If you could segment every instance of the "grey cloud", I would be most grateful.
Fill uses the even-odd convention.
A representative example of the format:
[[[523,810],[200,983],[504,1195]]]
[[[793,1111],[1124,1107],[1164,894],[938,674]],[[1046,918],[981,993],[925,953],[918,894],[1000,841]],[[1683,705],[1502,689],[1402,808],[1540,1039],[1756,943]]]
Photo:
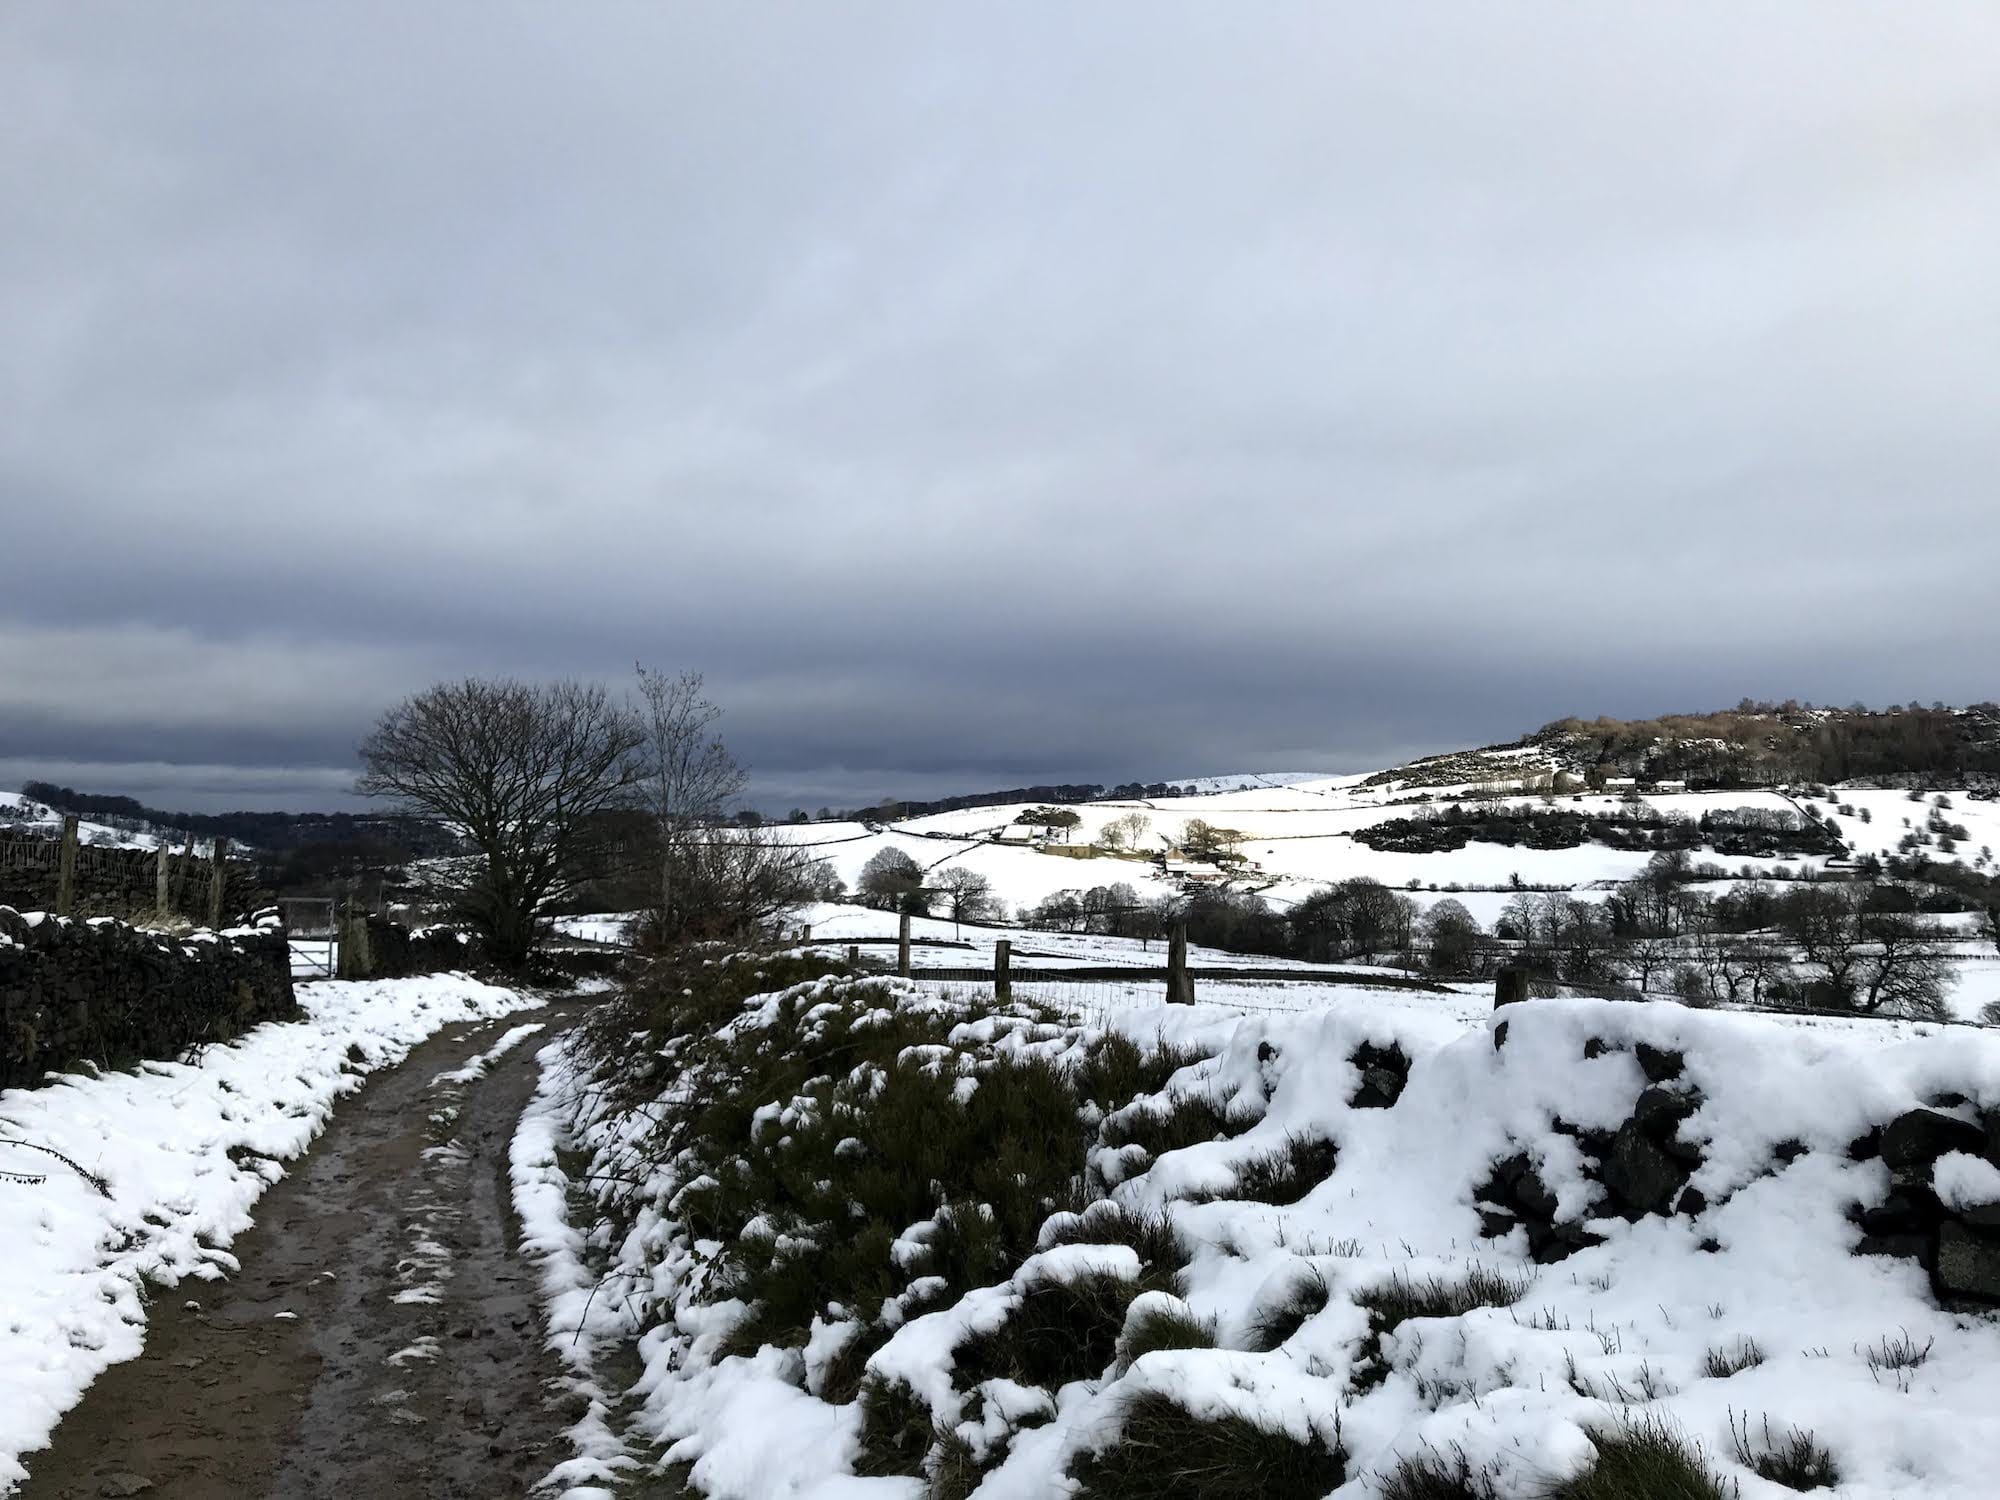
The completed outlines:
[[[601,9],[447,5],[304,11],[201,2],[139,13],[78,4],[19,7],[0,36],[0,214],[0,757],[93,763],[244,767],[246,796],[291,768],[339,769],[374,711],[434,674],[623,674],[633,658],[706,669],[766,801],[856,801],[990,783],[1366,765],[1428,747],[1507,736],[1561,713],[1705,707],[1748,693],[1845,699],[1988,698],[2000,448],[2000,106],[1989,84],[2000,19],[1944,7],[1599,5],[1539,19],[1420,4],[1369,11],[1160,5]]]

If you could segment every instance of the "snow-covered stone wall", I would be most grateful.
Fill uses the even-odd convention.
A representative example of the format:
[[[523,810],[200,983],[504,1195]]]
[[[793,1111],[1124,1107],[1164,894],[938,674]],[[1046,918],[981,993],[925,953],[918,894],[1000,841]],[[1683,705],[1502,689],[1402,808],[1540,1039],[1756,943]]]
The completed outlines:
[[[143,1058],[173,1058],[204,1042],[229,1041],[260,1022],[296,1015],[287,941],[274,915],[250,927],[177,938],[107,919],[69,920],[0,906],[0,1087],[32,1086],[49,1074],[88,1061],[113,1065]]]

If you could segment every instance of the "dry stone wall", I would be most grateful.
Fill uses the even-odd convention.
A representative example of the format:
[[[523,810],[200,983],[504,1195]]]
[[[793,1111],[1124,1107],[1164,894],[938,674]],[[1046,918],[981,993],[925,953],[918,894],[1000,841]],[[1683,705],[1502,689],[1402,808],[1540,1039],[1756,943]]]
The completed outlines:
[[[72,915],[86,917],[108,916],[123,919],[151,919],[158,911],[158,854],[154,850],[85,845],[78,849],[74,873]],[[59,843],[55,840],[9,838],[0,854],[0,904],[27,911],[54,911],[58,901]],[[175,914],[200,924],[208,920],[213,866],[208,858],[170,852],[169,901]],[[224,919],[239,917],[271,903],[270,893],[259,885],[249,864],[227,861],[225,870]]]
[[[176,1058],[205,1043],[228,1041],[263,1022],[297,1016],[286,936],[274,912],[263,914],[252,927],[172,937],[108,919],[62,919],[0,906],[0,1087],[27,1087],[86,1062],[115,1067],[144,1059]]]
[[[475,937],[444,926],[413,929],[374,912],[352,913],[342,920],[338,977],[345,979],[397,978],[431,973],[482,968],[486,963],[483,946]]]

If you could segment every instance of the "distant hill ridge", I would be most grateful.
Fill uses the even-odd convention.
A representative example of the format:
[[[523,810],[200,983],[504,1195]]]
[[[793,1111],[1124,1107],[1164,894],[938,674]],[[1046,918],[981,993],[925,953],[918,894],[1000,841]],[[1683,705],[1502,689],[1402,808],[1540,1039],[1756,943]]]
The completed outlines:
[[[1546,769],[1566,770],[1591,783],[1613,776],[1686,780],[1691,786],[1724,788],[1875,780],[1894,785],[1990,788],[2000,784],[2000,705],[1987,701],[1961,708],[1912,704],[1879,709],[1745,700],[1732,709],[1638,720],[1563,718],[1509,743],[1445,752],[1375,772],[1362,785],[1438,786],[1487,783]],[[128,796],[90,793],[35,780],[21,788],[33,800],[117,826],[217,835],[276,851],[314,843],[383,839],[416,854],[457,853],[458,840],[428,820],[380,814],[259,812],[199,814],[153,809]],[[1173,779],[1149,782],[1041,784],[922,800],[890,800],[838,813],[822,808],[820,816],[882,823],[985,806],[1171,799],[1240,784],[1269,786],[1297,779],[1299,773]]]
[[[1727,787],[1874,780],[1944,785],[1981,785],[2000,778],[2000,706],[1987,702],[1963,708],[1911,705],[1884,709],[1816,707],[1792,701],[1774,704],[1746,700],[1733,709],[1704,714],[1678,714],[1637,721],[1568,718],[1548,724],[1511,747],[1537,749],[1562,766],[1585,776],[1615,774],[1687,780],[1691,785]]]

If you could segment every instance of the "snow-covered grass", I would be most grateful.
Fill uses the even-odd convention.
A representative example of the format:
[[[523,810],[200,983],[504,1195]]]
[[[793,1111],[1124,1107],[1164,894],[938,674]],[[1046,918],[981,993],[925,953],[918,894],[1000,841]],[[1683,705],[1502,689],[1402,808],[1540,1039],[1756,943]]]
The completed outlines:
[[[1934,1500],[1987,1496],[2000,1435],[2000,1324],[1943,1307],[1915,1261],[1860,1253],[1853,1211],[1885,1202],[1891,1169],[1854,1143],[1927,1100],[1963,1120],[2000,1113],[2000,1036],[1913,1024],[1804,1021],[1578,999],[1509,1007],[1504,1043],[1465,997],[1339,992],[1320,1010],[1285,1016],[1135,1005],[1092,1025],[1047,1016],[997,1017],[935,986],[825,979],[719,1008],[690,1007],[689,1030],[563,1059],[579,1076],[560,1130],[589,1152],[613,1230],[610,1270],[642,1335],[632,1431],[714,1496],[981,1496],[1180,1494],[1646,1496],[1639,1476],[1676,1463],[1754,1500],[1825,1459],[1848,1496]],[[1635,1119],[1660,1057],[1671,1057],[1686,1189],[1679,1215],[1617,1210],[1601,1143]],[[1006,1130],[983,1140],[1047,1212],[1021,1243],[1022,1198],[986,1194],[941,1108],[1008,1113],[1019,1070],[1066,1078],[1075,1124],[1044,1104],[1028,1155]],[[1483,1215],[1474,1200],[1502,1162],[1524,1159],[1571,1240],[1557,1246]],[[1995,1213],[1996,1162],[1965,1149],[1939,1158],[1934,1190],[1953,1209]],[[598,1082],[637,1088],[638,1109],[614,1108]],[[1428,1461],[1462,1489],[1415,1488]],[[910,1220],[876,1230],[893,1201]],[[1392,1056],[1407,1077],[1374,1082]]]
[[[57,1421],[106,1366],[136,1356],[143,1346],[148,1288],[217,1278],[235,1265],[226,1247],[250,1225],[257,1198],[321,1132],[338,1100],[447,1023],[502,1017],[542,1002],[456,974],[423,978],[311,985],[299,989],[303,1020],[261,1025],[234,1043],[205,1050],[197,1063],[148,1062],[129,1072],[67,1076],[38,1089],[0,1092],[0,1170],[43,1178],[0,1183],[0,1489],[21,1480],[20,1455],[44,1444]],[[31,1147],[58,1151],[105,1184],[102,1192],[70,1166]]]

